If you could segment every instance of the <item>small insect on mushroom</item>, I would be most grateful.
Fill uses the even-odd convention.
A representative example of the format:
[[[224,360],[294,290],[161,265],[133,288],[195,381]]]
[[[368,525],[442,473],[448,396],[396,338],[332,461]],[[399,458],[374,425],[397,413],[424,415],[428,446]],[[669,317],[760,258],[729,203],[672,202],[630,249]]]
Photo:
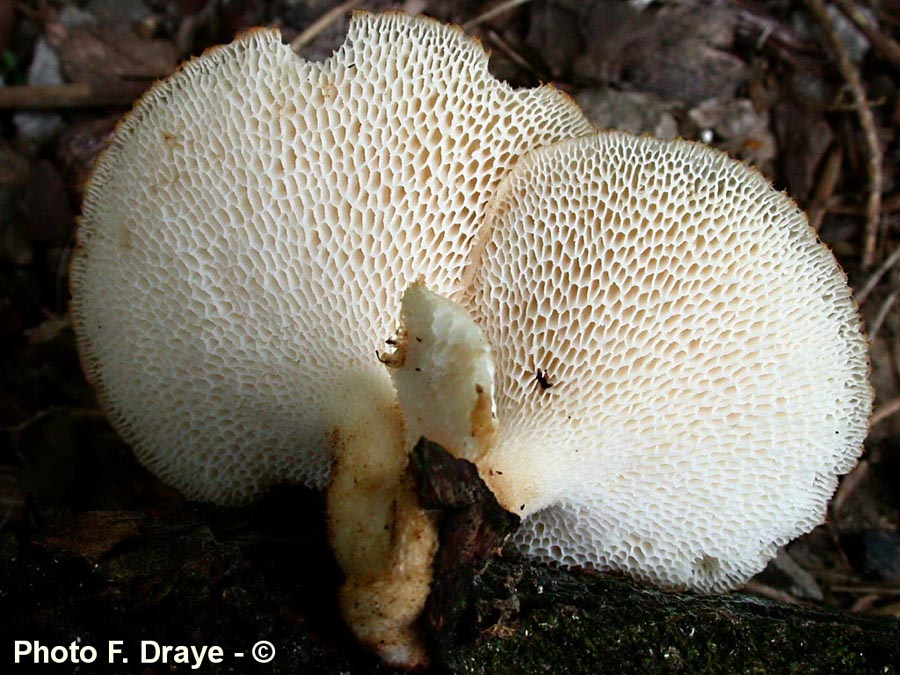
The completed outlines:
[[[535,379],[541,390],[546,390],[551,388],[555,386],[555,384],[549,380],[549,375],[540,368],[536,369]]]

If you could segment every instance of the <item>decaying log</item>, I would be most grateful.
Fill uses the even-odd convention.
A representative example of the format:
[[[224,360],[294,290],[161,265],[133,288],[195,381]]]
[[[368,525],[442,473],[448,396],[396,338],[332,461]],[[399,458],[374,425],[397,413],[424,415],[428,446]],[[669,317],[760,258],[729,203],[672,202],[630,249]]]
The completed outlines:
[[[251,507],[230,510],[188,504],[160,514],[150,511],[47,512],[26,531],[0,533],[0,597],[3,662],[11,660],[12,640],[37,640],[50,645],[68,645],[73,639],[104,650],[108,640],[123,640],[130,664],[104,664],[98,673],[142,672],[134,666],[142,639],[170,645],[221,645],[227,654],[237,650],[248,653],[243,659],[227,658],[220,666],[204,665],[198,672],[283,673],[313,672],[392,673],[355,646],[337,617],[335,595],[340,578],[324,537],[321,499],[303,490],[284,488]],[[467,673],[747,673],[780,672],[891,673],[900,671],[900,621],[776,603],[737,594],[713,597],[668,593],[616,578],[547,568],[504,557],[493,561],[475,578],[459,610],[461,617],[439,643],[438,672]],[[261,666],[248,657],[253,643],[267,639],[277,649],[273,662]]]

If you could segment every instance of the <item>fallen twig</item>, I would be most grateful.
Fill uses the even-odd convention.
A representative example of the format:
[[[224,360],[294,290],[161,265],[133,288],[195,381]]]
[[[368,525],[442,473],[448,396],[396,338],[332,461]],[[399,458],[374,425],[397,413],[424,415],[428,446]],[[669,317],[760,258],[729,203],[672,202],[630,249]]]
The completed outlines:
[[[864,456],[851,472],[843,477],[828,506],[829,520],[834,521],[836,515],[842,513],[847,500],[863,486],[871,473],[871,461]],[[821,581],[832,583],[841,583],[841,581],[822,574],[818,574]],[[838,546],[837,550],[843,554],[843,549]]]
[[[540,80],[545,79],[532,64],[511,46],[509,45],[497,31],[488,28],[485,33],[485,37],[487,41],[491,46],[496,48],[520,68]]]
[[[889,402],[882,405],[876,410],[874,412],[870,419],[870,428],[873,428],[885,420],[900,412],[900,395]]]
[[[881,196],[883,180],[882,169],[882,154],[874,117],[868,103],[860,75],[836,29],[833,21],[826,9],[824,0],[805,0],[807,7],[819,23],[821,28],[837,58],[837,65],[852,95],[867,149],[867,171],[869,180],[865,230],[862,255],[862,269],[870,269],[875,261],[876,249],[880,228]]]
[[[800,601],[794,596],[787,592],[770,586],[754,580],[750,580],[743,586],[742,590],[746,593],[778,602],[782,602],[794,605],[799,605]]]
[[[890,37],[883,34],[869,18],[852,0],[832,0],[842,13],[853,22],[864,35],[872,47],[881,56],[892,64],[895,68],[900,69],[900,45]]]
[[[841,215],[857,216],[865,213],[865,208],[854,204],[840,201],[836,203],[829,203],[827,207],[827,211],[834,214]],[[896,194],[882,199],[881,210],[882,214],[896,212],[900,211],[900,195]]]
[[[69,83],[50,85],[25,85],[0,87],[0,109],[29,110],[115,106],[128,106],[150,86],[151,82],[133,81],[115,81],[101,87],[93,86],[86,83]]]
[[[463,30],[468,31],[476,26],[489,20],[499,15],[526,3],[531,0],[508,0],[495,7],[482,13],[482,14],[462,24]]]
[[[782,59],[797,66],[811,58],[815,46],[791,27],[771,15],[762,7],[746,3],[739,5],[736,33],[738,37],[743,39],[754,45],[757,50],[768,49],[773,51]]]
[[[834,592],[854,594],[855,595],[872,594],[892,596],[896,596],[900,595],[900,588],[894,583],[889,583],[882,585],[875,584],[855,585],[851,584],[830,586],[830,590]]]
[[[874,342],[883,324],[887,317],[888,313],[895,304],[900,296],[900,291],[893,291],[884,301],[881,306],[878,313],[875,318],[869,331],[869,340]]]
[[[363,4],[363,0],[347,0],[330,10],[313,22],[290,42],[291,49],[295,52],[297,52],[312,41],[332,24],[338,20],[348,12]]]
[[[856,298],[859,305],[862,305],[883,276],[895,265],[900,261],[900,246],[887,257],[887,258],[869,278],[863,286],[861,290],[856,294]]]
[[[843,158],[843,153],[840,145],[835,145],[825,159],[808,211],[809,222],[811,227],[816,231],[820,229],[823,219],[827,211],[827,206],[833,194],[841,174],[841,166]]]

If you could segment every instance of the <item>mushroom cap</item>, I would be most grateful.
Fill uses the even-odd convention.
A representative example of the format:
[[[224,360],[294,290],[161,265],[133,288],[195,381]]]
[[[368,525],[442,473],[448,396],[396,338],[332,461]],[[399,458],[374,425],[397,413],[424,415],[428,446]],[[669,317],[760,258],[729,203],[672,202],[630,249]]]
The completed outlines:
[[[245,500],[274,482],[293,480],[323,487],[330,468],[328,433],[352,412],[353,401],[394,399],[389,375],[373,356],[394,326],[403,289],[418,278],[448,297],[463,290],[461,275],[497,184],[521,153],[592,130],[575,103],[551,87],[516,91],[489,75],[485,50],[457,28],[399,14],[354,14],[345,44],[325,62],[306,62],[283,44],[277,31],[255,30],[192,61],[146,94],[122,123],[89,182],[71,273],[72,317],[83,364],[112,423],[146,465],[191,497],[227,502]]]
[[[496,370],[497,444],[479,466],[505,507],[527,517],[515,537],[520,550],[540,560],[618,570],[661,584],[713,591],[734,587],[762,568],[779,546],[821,522],[838,476],[852,468],[861,450],[871,406],[866,342],[845,275],[792,200],[777,192],[755,171],[699,143],[669,142],[608,132],[534,151],[520,161],[500,187],[487,224],[483,252],[474,258],[468,307],[492,344]],[[538,368],[546,386],[535,380]]]

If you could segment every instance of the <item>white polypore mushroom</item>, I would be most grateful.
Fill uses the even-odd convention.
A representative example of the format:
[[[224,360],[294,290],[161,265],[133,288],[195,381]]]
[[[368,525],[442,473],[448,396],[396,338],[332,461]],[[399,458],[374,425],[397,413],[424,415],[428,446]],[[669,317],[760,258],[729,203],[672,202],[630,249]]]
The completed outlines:
[[[793,203],[745,167],[701,146],[603,134],[568,141],[591,131],[578,109],[551,88],[515,92],[489,76],[484,51],[455,28],[396,14],[354,17],[346,44],[325,63],[309,63],[294,56],[273,31],[255,31],[192,62],[150,92],[121,126],[88,187],[72,278],[72,316],[84,364],[114,425],[148,466],[192,497],[228,502],[245,500],[278,480],[329,486],[329,531],[336,556],[348,578],[340,598],[344,614],[362,640],[396,663],[415,664],[426,658],[413,626],[427,595],[436,538],[433,517],[421,510],[404,470],[407,449],[422,434],[475,463],[503,505],[526,518],[516,543],[536,559],[622,570],[661,583],[714,591],[738,584],[763,566],[777,546],[819,522],[838,475],[850,468],[859,452],[871,403],[864,339],[844,275]],[[396,353],[374,357],[400,314]]]
[[[411,281],[421,278],[436,292],[449,295],[462,291],[461,274],[497,183],[520,155],[531,148],[586,133],[590,128],[578,108],[553,88],[515,91],[489,75],[484,49],[456,28],[397,14],[355,14],[344,46],[324,63],[310,63],[296,56],[274,30],[255,30],[186,64],[176,75],[152,89],[122,123],[87,187],[77,253],[72,268],[72,314],[85,367],[116,429],[130,442],[143,462],[189,496],[228,502],[245,500],[276,481],[293,479],[324,487],[332,460],[322,436],[334,426],[323,415],[335,406],[333,381],[342,373],[359,371],[392,401],[389,376],[371,357],[395,327],[401,293]]]
[[[534,151],[520,161],[500,187],[484,231],[484,249],[473,257],[470,294],[463,304],[491,342],[496,370],[497,441],[478,466],[503,506],[526,518],[514,538],[520,549],[534,559],[617,570],[664,585],[714,591],[735,587],[763,568],[779,546],[820,523],[839,475],[851,469],[860,452],[872,403],[865,338],[845,276],[791,199],[776,191],[755,171],[703,145],[603,133]]]
[[[348,575],[383,598],[376,576],[397,566],[397,541],[413,540],[416,550],[399,556],[417,571],[388,579],[388,586],[406,583],[411,573],[427,591],[428,553],[433,547],[433,526],[418,511],[402,473],[406,451],[391,378],[373,356],[395,327],[402,291],[417,279],[447,297],[464,291],[462,275],[498,182],[522,154],[536,147],[586,133],[592,129],[574,103],[550,87],[516,91],[489,75],[485,51],[459,29],[395,13],[354,15],[345,44],[328,60],[314,64],[297,57],[273,30],[255,30],[188,63],[169,79],[155,86],[123,121],[89,182],[71,275],[72,318],[84,367],[111,421],[144,464],[191,497],[224,502],[244,501],[276,482],[292,480],[323,488],[335,460],[329,523],[337,558]],[[418,647],[406,633],[390,645],[384,633],[399,630],[425,599],[421,592],[365,639],[396,661],[416,661]],[[345,610],[366,604],[345,598]]]

